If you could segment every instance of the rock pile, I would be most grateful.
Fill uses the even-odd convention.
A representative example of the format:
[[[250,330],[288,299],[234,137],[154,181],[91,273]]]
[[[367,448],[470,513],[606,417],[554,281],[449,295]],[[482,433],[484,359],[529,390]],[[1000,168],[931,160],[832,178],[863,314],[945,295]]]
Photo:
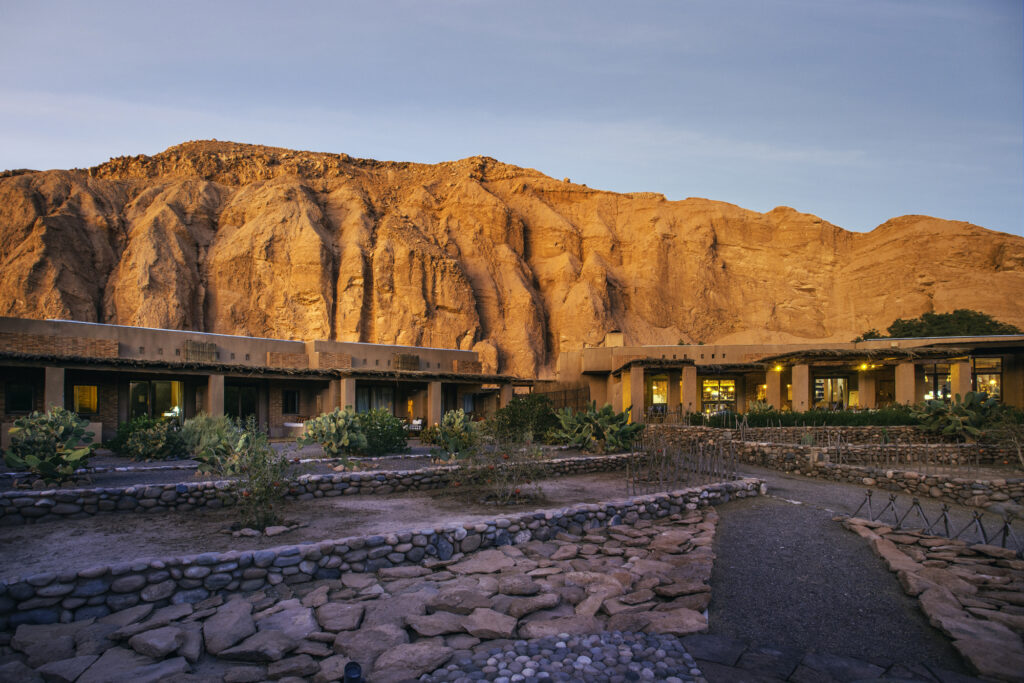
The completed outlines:
[[[870,541],[873,550],[897,576],[905,592],[918,598],[920,606],[933,625],[953,640],[953,645],[980,675],[1008,681],[1024,681],[1024,563],[1013,550],[990,545],[969,545],[963,541],[904,530],[896,530],[882,523],[858,518],[843,519],[844,526]]]
[[[373,573],[344,572],[339,578],[290,585],[285,583],[247,594],[215,595],[195,604],[139,605],[98,618],[53,625],[20,625],[14,633],[0,635],[0,680],[92,681],[109,680],[157,681],[188,674],[184,680],[252,681],[296,679],[331,681],[340,679],[346,663],[356,661],[373,681],[402,681],[430,674],[435,681],[508,676],[508,680],[583,677],[589,680],[692,679],[700,673],[674,637],[705,631],[716,513],[708,508],[675,514],[657,521],[590,529],[579,535],[562,532],[549,540],[502,546],[422,566],[384,567]]]

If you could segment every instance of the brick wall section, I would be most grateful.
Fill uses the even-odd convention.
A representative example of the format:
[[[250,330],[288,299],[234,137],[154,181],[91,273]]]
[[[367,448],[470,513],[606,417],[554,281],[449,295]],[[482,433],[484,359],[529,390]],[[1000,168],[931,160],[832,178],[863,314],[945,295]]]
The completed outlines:
[[[350,354],[327,352],[320,352],[318,355],[318,367],[321,369],[352,369],[352,357]]]
[[[479,361],[473,361],[457,359],[453,361],[453,369],[455,373],[474,374],[481,374],[482,370],[482,363]]]
[[[277,368],[308,369],[308,356],[304,353],[284,353],[267,351],[267,366]]]
[[[30,354],[47,355],[113,358],[118,357],[118,344],[115,340],[28,334],[4,332],[0,334],[0,350]]]

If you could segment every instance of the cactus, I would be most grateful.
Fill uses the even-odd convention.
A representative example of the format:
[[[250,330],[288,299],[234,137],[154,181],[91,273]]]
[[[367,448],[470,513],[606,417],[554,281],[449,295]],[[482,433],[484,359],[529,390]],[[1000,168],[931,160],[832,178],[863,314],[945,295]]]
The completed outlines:
[[[319,443],[328,456],[338,458],[353,453],[366,451],[368,443],[356,413],[349,407],[344,410],[336,409],[331,413],[323,414],[306,422],[303,435],[296,442],[301,446]]]
[[[60,483],[71,479],[76,469],[86,467],[93,448],[91,444],[94,433],[85,431],[89,423],[76,414],[63,408],[54,407],[46,413],[34,412],[28,416],[17,419],[10,431],[11,445],[5,456],[6,464],[17,470],[27,470],[37,475],[47,483]]]
[[[462,409],[446,412],[437,430],[435,438],[436,447],[431,451],[434,456],[449,460],[465,457],[475,452],[478,441],[478,437],[469,418]]]
[[[968,392],[961,398],[960,394],[955,395],[954,401],[947,403],[941,400],[930,400],[912,409],[912,413],[921,420],[922,430],[953,437],[960,441],[975,441],[984,436],[983,430],[999,417],[1000,409],[999,403],[984,392]]]

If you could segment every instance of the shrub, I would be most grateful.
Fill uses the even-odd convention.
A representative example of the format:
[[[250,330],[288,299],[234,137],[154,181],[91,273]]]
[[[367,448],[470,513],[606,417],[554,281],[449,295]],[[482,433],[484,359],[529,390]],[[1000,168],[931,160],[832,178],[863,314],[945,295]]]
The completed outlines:
[[[139,416],[127,422],[121,423],[118,425],[115,438],[104,443],[104,446],[114,452],[123,455],[125,446],[133,434],[138,431],[148,429],[159,423],[159,419],[146,416]]]
[[[401,453],[407,451],[406,440],[407,434],[403,421],[384,409],[373,409],[369,411],[358,415],[358,422],[366,439],[367,444],[363,452],[371,456],[378,456],[390,453]]]
[[[542,493],[538,481],[543,475],[543,456],[541,450],[532,446],[522,447],[503,447],[471,453],[466,460],[452,475],[452,484],[465,490],[482,493],[485,501],[503,505],[523,502]]]
[[[94,433],[85,431],[89,423],[73,412],[59,407],[53,407],[46,413],[34,412],[27,416],[17,419],[10,431],[10,447],[5,456],[6,464],[17,470],[28,470],[48,483],[58,483],[71,479],[76,469],[86,467],[93,448],[91,444]]]
[[[586,411],[573,412],[570,408],[565,408],[557,413],[561,428],[554,430],[554,435],[564,442],[584,450],[599,452],[617,452],[631,449],[635,439],[644,427],[643,423],[630,423],[628,410],[617,414],[609,404],[605,404],[599,411],[593,401]]]
[[[440,425],[435,424],[423,428],[420,433],[419,438],[422,445],[437,445],[440,433]]]
[[[159,420],[147,428],[133,430],[126,440],[120,451],[121,454],[135,461],[163,460],[178,459],[187,456],[187,449],[182,438],[180,425],[174,420]]]
[[[325,453],[331,457],[338,458],[366,450],[368,446],[367,440],[357,415],[350,407],[344,410],[336,409],[330,413],[323,414],[306,422],[303,436],[296,441],[301,446],[317,443],[321,445]]]
[[[194,417],[187,419],[182,426],[181,436],[184,447],[199,464],[198,471],[202,473],[211,473],[225,475],[233,473],[236,468],[235,446],[243,432],[242,427],[226,416],[213,417],[202,413]]]
[[[498,410],[489,422],[492,435],[500,442],[529,442],[543,440],[549,432],[559,426],[559,421],[548,397],[540,394],[529,394],[524,396],[516,396],[504,407]]]
[[[469,418],[461,408],[457,410],[449,411],[444,415],[436,433],[435,447],[431,451],[435,457],[451,460],[468,456],[474,452],[478,444],[478,436]]]
[[[280,521],[276,504],[285,495],[294,479],[291,466],[286,457],[274,451],[268,443],[266,434],[258,429],[254,419],[250,418],[241,432],[233,450],[239,478],[237,484],[237,500],[244,525],[261,530]]]

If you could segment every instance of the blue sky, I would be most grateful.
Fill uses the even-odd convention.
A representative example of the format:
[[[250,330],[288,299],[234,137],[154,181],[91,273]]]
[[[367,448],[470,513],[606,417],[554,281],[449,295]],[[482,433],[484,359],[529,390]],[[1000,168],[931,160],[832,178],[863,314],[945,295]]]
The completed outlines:
[[[895,215],[925,214],[975,223],[994,230],[1024,234],[1024,6],[1021,0],[676,0],[613,2],[486,2],[478,0],[399,2],[19,2],[0,0],[0,168],[84,168],[124,154],[153,154],[187,139],[216,138],[383,159],[436,162],[480,154],[607,190],[662,192],[670,199],[709,197],[763,212],[784,204],[852,230],[869,230]]]

